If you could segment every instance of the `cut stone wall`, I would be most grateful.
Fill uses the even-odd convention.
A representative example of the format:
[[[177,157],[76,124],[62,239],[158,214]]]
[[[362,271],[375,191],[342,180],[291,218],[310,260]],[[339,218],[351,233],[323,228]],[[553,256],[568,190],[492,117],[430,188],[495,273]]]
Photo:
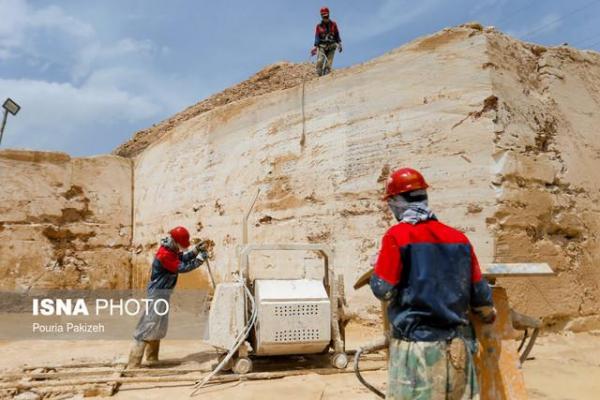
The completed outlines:
[[[394,221],[379,197],[389,170],[408,165],[422,170],[430,183],[430,204],[441,220],[464,231],[474,244],[481,263],[547,261],[559,274],[553,278],[512,278],[500,282],[509,288],[511,300],[517,309],[543,318],[548,326],[563,327],[592,326],[597,319],[598,303],[598,181],[595,177],[600,150],[594,141],[594,127],[599,125],[600,64],[598,55],[563,48],[547,49],[519,42],[495,31],[473,25],[445,30],[413,42],[372,61],[293,88],[223,106],[182,123],[135,159],[134,284],[142,285],[157,241],[172,224],[184,224],[198,236],[215,241],[215,268],[222,279],[238,268],[236,248],[241,242],[241,219],[258,188],[262,191],[250,220],[250,242],[324,243],[334,248],[336,271],[344,275],[350,307],[362,318],[377,318],[378,307],[367,288],[357,293],[350,288],[378,249],[380,237]],[[319,260],[312,254],[294,258],[278,254],[259,254],[252,261],[257,276],[301,276],[319,274]],[[206,273],[198,271],[183,279],[183,285],[198,286],[207,285]]]
[[[131,160],[111,155],[82,158],[72,158],[65,154],[29,151],[1,150],[0,157],[0,273],[4,278],[0,281],[0,289],[25,291],[31,288],[80,289],[105,288],[128,288],[130,284],[131,201],[132,187]]]
[[[422,170],[431,185],[431,204],[441,219],[466,231],[476,247],[482,262],[492,262],[494,254],[494,238],[485,220],[495,212],[495,191],[490,183],[494,148],[494,125],[484,103],[492,93],[492,81],[481,60],[487,49],[486,36],[461,28],[415,42],[370,62],[291,89],[245,100],[213,110],[181,124],[166,137],[150,146],[135,159],[134,229],[133,244],[138,249],[134,258],[135,282],[142,284],[157,241],[170,226],[181,224],[191,228],[194,234],[215,241],[213,267],[222,278],[237,269],[236,247],[241,243],[241,220],[257,190],[261,190],[249,227],[251,243],[323,243],[335,250],[335,269],[344,276],[350,307],[364,318],[379,315],[370,290],[352,291],[351,287],[356,278],[369,268],[369,258],[378,251],[379,240],[394,220],[381,199],[383,184],[391,168],[408,165]],[[258,254],[252,262],[258,276],[299,276],[319,274],[319,260],[313,255],[300,254],[294,259],[278,254]],[[182,278],[182,284],[200,285],[207,281],[205,274],[199,271]]]

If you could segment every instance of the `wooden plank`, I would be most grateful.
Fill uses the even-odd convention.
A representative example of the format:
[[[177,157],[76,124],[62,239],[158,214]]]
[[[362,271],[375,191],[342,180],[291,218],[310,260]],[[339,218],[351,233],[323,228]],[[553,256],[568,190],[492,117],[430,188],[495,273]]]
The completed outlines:
[[[146,377],[142,376],[134,377],[91,377],[83,379],[68,379],[62,380],[36,381],[0,382],[0,390],[11,389],[28,390],[34,388],[40,388],[64,386],[75,386],[91,384],[116,383],[124,384],[139,383],[191,382],[199,382],[204,375],[198,374],[191,374],[187,376],[152,376]],[[331,368],[305,368],[307,369],[266,372],[254,372],[243,375],[231,374],[218,375],[212,378],[208,383],[223,383],[241,380],[261,380],[278,379],[286,377],[310,374],[329,375],[335,374],[354,373],[352,368],[341,369]],[[369,362],[360,370],[365,371],[376,371],[385,369],[387,366],[387,362]]]
[[[554,276],[556,274],[547,263],[490,263],[481,265],[482,273],[486,278],[509,277],[543,276]],[[360,276],[354,284],[354,289],[356,290],[368,284],[373,272],[373,267]]]
[[[485,277],[490,277],[494,278],[499,277],[513,277],[536,276],[554,276],[555,272],[550,267],[547,263],[491,263],[481,265],[482,273]]]

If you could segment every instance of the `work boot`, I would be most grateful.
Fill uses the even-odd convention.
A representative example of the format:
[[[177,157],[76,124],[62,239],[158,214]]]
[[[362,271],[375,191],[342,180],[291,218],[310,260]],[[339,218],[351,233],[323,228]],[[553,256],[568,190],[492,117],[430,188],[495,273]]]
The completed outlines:
[[[152,340],[154,341],[149,341],[147,342],[147,346],[145,350],[145,356],[146,360],[149,364],[153,364],[158,362],[158,357],[160,345],[160,340]]]
[[[132,369],[139,368],[141,365],[144,352],[147,343],[143,341],[135,341],[133,346],[130,352],[127,367],[127,369]]]

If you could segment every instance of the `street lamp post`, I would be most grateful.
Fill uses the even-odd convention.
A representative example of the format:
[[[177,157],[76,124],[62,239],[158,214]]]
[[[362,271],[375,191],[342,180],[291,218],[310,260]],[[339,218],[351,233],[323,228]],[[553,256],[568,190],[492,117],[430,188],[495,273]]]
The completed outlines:
[[[2,123],[0,126],[0,145],[1,143],[8,115],[8,113],[12,114],[14,116],[18,113],[21,107],[15,102],[10,98],[7,98],[3,104],[2,106],[4,109],[4,113],[2,121]]]

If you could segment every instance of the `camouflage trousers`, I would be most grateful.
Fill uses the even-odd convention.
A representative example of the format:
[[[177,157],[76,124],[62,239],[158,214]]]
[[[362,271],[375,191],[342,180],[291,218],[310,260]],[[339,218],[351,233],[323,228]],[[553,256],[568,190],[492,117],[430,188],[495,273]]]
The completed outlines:
[[[388,388],[386,399],[401,400],[461,400],[472,399],[479,400],[479,389],[472,355],[474,350],[472,342],[457,338],[449,342],[444,341],[436,342],[414,342],[392,339],[390,343]]]
[[[316,71],[319,76],[326,75],[331,71],[332,66],[335,53],[338,44],[332,43],[333,44],[321,45],[318,48],[318,52],[316,66]]]

